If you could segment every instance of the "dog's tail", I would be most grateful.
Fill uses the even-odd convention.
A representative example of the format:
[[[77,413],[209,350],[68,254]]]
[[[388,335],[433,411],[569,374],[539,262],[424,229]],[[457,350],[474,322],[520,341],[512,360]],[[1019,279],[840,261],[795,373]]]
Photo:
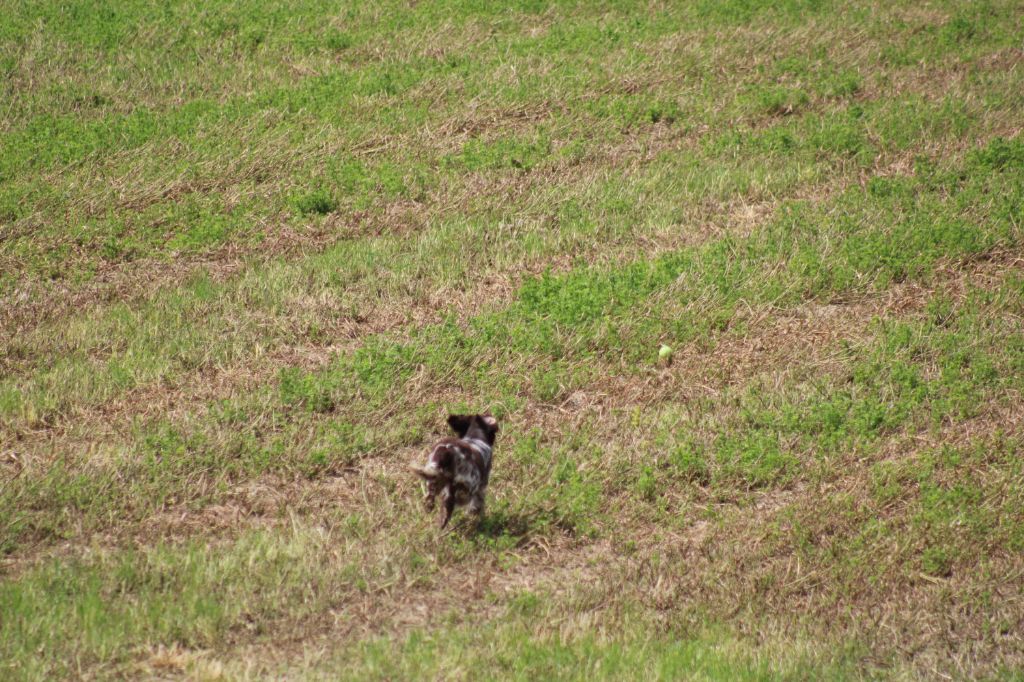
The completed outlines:
[[[414,464],[410,464],[409,467],[412,471],[422,478],[428,480],[434,479],[442,475],[442,470],[433,462],[428,462],[426,466],[421,466]]]

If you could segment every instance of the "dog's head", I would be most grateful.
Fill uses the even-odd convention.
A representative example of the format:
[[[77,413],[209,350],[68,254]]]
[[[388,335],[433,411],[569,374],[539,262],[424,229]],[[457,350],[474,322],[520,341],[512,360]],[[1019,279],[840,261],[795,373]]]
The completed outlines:
[[[483,441],[492,447],[499,429],[497,421],[492,415],[457,415],[453,414],[448,417],[449,425],[459,438],[475,438]]]

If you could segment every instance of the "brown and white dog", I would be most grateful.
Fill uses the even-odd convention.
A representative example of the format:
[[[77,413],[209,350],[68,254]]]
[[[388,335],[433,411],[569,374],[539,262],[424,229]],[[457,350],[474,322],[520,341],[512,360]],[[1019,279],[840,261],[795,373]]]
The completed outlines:
[[[479,516],[483,511],[485,495],[491,468],[494,443],[498,428],[495,418],[488,415],[449,415],[448,423],[459,438],[443,438],[434,446],[424,466],[410,466],[427,484],[425,503],[428,510],[433,509],[436,496],[441,495],[443,508],[440,525],[442,529],[446,527],[456,506],[468,505],[471,512]]]

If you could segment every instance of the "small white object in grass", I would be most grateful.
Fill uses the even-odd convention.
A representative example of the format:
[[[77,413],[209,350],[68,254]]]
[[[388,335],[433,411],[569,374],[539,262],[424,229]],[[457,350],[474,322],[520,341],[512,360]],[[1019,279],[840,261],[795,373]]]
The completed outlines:
[[[672,354],[672,348],[669,346],[662,343],[659,349],[658,356],[660,360],[666,360],[670,358]]]

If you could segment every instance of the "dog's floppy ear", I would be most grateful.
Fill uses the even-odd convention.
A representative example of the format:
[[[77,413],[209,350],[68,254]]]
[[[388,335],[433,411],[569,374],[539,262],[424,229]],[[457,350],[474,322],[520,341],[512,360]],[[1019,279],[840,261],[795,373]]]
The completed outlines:
[[[469,415],[457,415],[453,414],[448,416],[448,424],[452,429],[460,438],[465,436],[471,425],[473,417]]]
[[[496,433],[499,431],[498,421],[491,415],[479,415],[479,419],[487,428]]]

